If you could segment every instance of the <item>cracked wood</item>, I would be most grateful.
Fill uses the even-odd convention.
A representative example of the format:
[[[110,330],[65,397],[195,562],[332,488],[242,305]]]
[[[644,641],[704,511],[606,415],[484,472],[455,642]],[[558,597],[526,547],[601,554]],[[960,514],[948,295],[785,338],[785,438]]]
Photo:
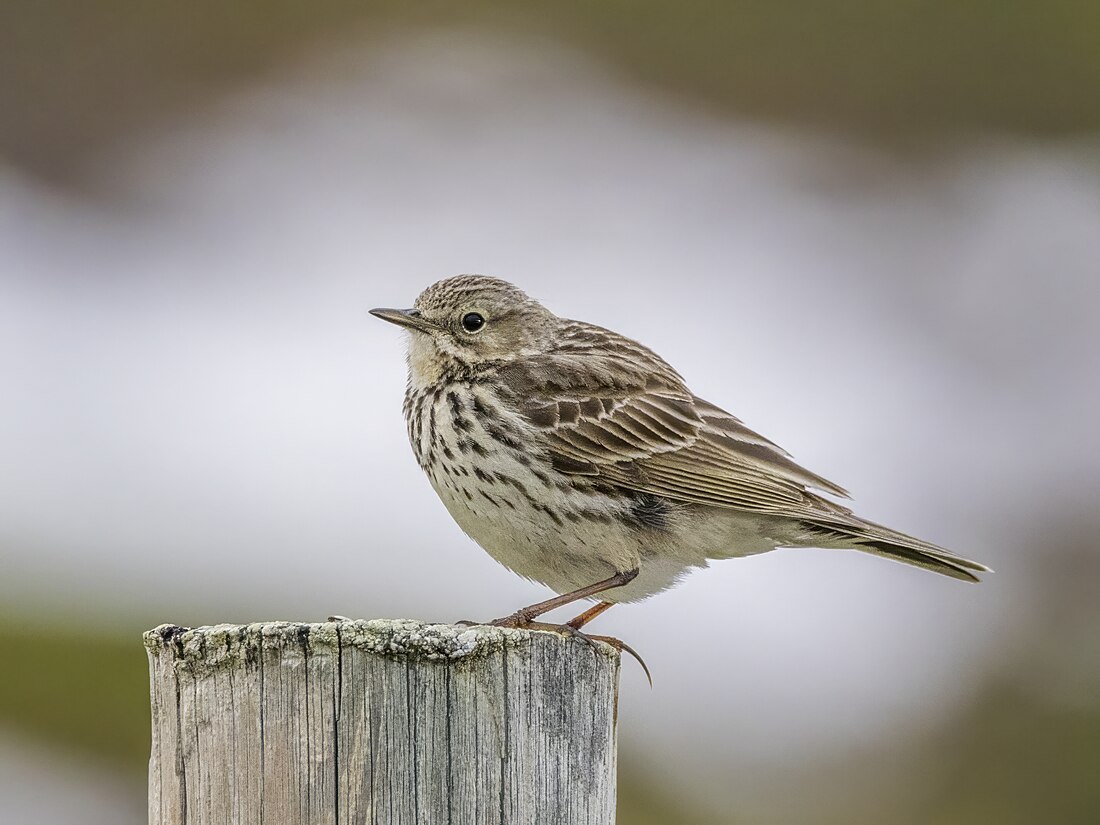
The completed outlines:
[[[149,820],[152,825],[206,825],[210,823],[279,823],[283,825],[337,825],[341,823],[477,825],[568,822],[577,825],[610,825],[614,822],[618,653],[611,647],[544,632],[375,620],[309,624],[277,623],[185,629],[166,624],[144,635],[150,662],[153,734],[149,781]]]

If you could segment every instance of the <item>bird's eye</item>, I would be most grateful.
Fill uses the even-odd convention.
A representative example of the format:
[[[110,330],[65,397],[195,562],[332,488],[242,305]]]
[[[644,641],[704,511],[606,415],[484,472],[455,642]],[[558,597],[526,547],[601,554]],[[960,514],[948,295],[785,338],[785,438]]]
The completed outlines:
[[[474,333],[480,330],[485,325],[485,320],[482,315],[475,312],[465,314],[462,318],[461,322],[463,329],[470,333]]]

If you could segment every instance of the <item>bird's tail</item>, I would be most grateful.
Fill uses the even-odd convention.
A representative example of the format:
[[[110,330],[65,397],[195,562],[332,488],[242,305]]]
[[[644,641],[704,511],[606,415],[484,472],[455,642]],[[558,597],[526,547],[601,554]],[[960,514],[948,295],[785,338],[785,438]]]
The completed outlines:
[[[851,519],[823,519],[812,522],[804,522],[803,526],[813,537],[829,539],[821,542],[822,546],[853,548],[965,581],[974,582],[981,581],[976,573],[993,572],[987,566],[955,554],[944,548],[871,522],[851,517]]]

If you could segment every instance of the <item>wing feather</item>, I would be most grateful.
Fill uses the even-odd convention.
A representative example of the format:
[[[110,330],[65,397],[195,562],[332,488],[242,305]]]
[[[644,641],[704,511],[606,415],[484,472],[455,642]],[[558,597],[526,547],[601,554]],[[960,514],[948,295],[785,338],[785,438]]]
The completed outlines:
[[[674,500],[766,513],[802,516],[847,511],[813,493],[814,489],[845,497],[844,489],[796,464],[783,450],[722,409],[693,395],[676,372],[644,346],[598,327],[573,322],[562,349],[526,359],[503,370],[501,374],[528,420],[544,432],[553,466],[565,474],[600,478],[624,489],[664,496]]]

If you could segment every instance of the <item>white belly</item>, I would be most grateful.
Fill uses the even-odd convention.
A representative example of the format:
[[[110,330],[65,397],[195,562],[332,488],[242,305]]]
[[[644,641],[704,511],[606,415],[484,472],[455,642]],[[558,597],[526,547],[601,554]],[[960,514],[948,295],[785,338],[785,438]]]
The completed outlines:
[[[476,458],[465,474],[452,468],[451,474],[440,471],[428,474],[434,489],[462,530],[498,561],[520,575],[545,584],[562,594],[639,566],[641,543],[621,518],[621,505],[611,498],[558,485],[552,475],[548,485],[505,451],[498,450]],[[475,431],[466,435],[478,437],[483,434]]]
[[[512,447],[492,434],[464,400],[458,405],[444,392],[422,405],[418,426],[410,423],[410,435],[416,455],[441,500],[460,527],[495,559],[520,575],[542,583],[559,593],[566,593],[628,570],[639,569],[639,576],[628,585],[599,595],[609,601],[635,601],[670,587],[692,566],[706,566],[708,557],[740,555],[771,549],[776,545],[756,518],[711,508],[683,507],[676,510],[666,529],[641,529],[629,516],[628,500],[573,485],[568,477],[556,472],[531,449],[539,437],[518,414],[504,421]],[[483,406],[500,409],[483,396]],[[484,394],[485,388],[474,386],[473,393]]]

